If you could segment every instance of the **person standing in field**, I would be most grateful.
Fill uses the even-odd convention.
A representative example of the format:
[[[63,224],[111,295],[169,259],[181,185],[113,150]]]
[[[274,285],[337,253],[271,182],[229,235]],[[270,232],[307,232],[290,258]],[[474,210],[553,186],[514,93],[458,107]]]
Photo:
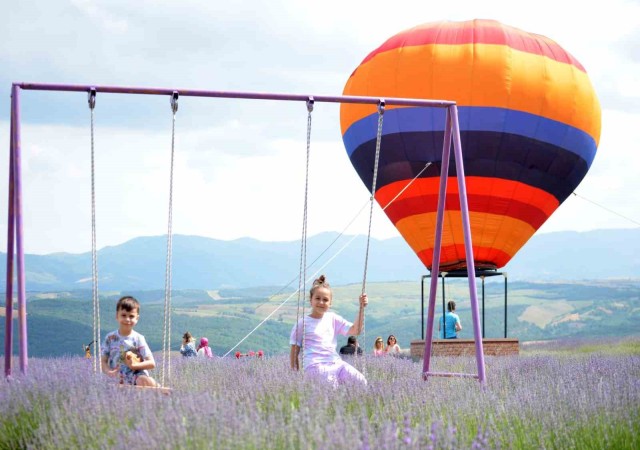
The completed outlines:
[[[398,344],[397,345],[397,340],[395,336],[390,334],[387,340],[387,345],[385,351],[386,353],[391,355],[395,355],[399,354],[401,350]]]
[[[197,357],[197,352],[195,346],[195,339],[189,331],[184,333],[183,338],[182,344],[180,349],[180,353],[185,357]]]
[[[349,336],[348,339],[347,344],[341,347],[339,353],[342,355],[361,355],[363,352],[358,343],[356,336]]]
[[[200,357],[211,358],[213,357],[213,353],[211,349],[208,345],[208,338],[204,337],[201,337],[199,345],[197,351],[197,356]]]
[[[375,341],[374,342],[374,347],[373,352],[374,356],[381,356],[386,355],[386,352],[384,346],[384,342],[382,337],[377,337]]]
[[[350,322],[330,310],[332,303],[332,289],[323,274],[313,282],[310,292],[311,314],[301,318],[293,327],[290,336],[290,365],[293,370],[299,370],[299,354],[304,340],[303,361],[305,374],[319,376],[334,384],[352,381],[367,384],[366,380],[362,373],[340,358],[336,351],[337,335],[357,335],[362,333],[364,310],[368,303],[367,294],[362,294],[359,299],[359,311],[354,322]]]
[[[459,316],[455,313],[456,305],[455,301],[451,300],[447,304],[447,308],[448,312],[444,315],[446,316],[440,318],[438,330],[439,330],[441,339],[453,339],[457,338],[457,333],[462,330]]]
[[[116,306],[116,319],[119,324],[118,330],[112,332],[107,335],[102,346],[101,365],[102,372],[111,377],[118,378],[120,384],[125,384],[149,387],[157,387],[157,383],[149,374],[149,370],[155,369],[155,361],[144,336],[133,329],[140,319],[140,304],[134,297],[124,296],[119,299]]]

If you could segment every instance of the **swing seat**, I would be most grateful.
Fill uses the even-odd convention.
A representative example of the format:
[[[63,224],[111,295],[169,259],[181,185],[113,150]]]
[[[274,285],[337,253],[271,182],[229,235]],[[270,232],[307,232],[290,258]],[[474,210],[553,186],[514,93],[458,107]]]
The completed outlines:
[[[171,391],[172,391],[171,388],[165,387],[138,386],[137,385],[123,384],[118,384],[118,388],[129,389],[143,390],[152,391],[156,391],[164,395],[170,395]]]
[[[439,372],[427,372],[423,373],[423,379],[426,380],[428,376],[439,377],[444,377],[446,378],[453,377],[472,378],[479,379],[479,376],[477,374],[469,373],[459,373]]]

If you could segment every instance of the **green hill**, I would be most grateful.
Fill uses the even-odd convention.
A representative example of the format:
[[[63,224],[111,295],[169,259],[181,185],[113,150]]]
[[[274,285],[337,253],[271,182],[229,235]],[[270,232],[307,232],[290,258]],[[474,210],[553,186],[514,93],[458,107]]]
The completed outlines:
[[[247,238],[225,241],[197,236],[175,235],[173,239],[172,286],[176,289],[213,289],[258,287],[268,285],[297,285],[300,262],[300,241],[265,242]],[[571,280],[637,277],[640,272],[640,228],[624,230],[596,230],[588,232],[560,232],[535,235],[503,270],[509,273],[510,280]],[[103,248],[98,251],[99,287],[104,290],[148,290],[164,288],[166,267],[166,236],[148,236],[135,238],[122,244]],[[320,269],[329,274],[333,285],[361,281],[367,240],[365,236],[349,236],[328,232],[309,237],[307,242],[308,274]],[[92,276],[91,253],[80,254],[58,253],[47,255],[25,254],[26,289],[47,292],[91,288]],[[391,282],[401,280],[419,280],[427,271],[414,252],[401,237],[381,240],[372,238],[367,269],[367,279],[373,282]],[[6,265],[0,265],[0,289],[4,289]],[[339,251],[339,258],[333,258]]]
[[[524,341],[581,337],[602,338],[635,334],[640,316],[640,282],[600,281],[587,283],[510,283],[508,296],[508,335]],[[175,291],[172,296],[171,334],[172,350],[178,350],[183,332],[189,330],[196,336],[207,336],[216,355],[222,355],[232,348],[270,314],[270,318],[236,349],[243,352],[262,349],[269,354],[288,352],[288,337],[293,324],[302,310],[297,310],[297,296],[290,292],[277,294],[276,288],[263,287],[217,291],[187,290]],[[28,334],[29,354],[33,356],[56,356],[82,353],[82,345],[92,340],[92,308],[91,293],[86,291],[65,291],[67,292],[33,293],[28,296]],[[420,284],[416,282],[396,282],[392,283],[369,283],[367,287],[371,305],[366,310],[365,333],[360,342],[368,351],[376,336],[396,335],[401,347],[408,347],[411,340],[421,338]],[[154,352],[161,350],[164,309],[164,291],[128,291],[142,303],[141,319],[136,329],[146,336]],[[502,283],[487,282],[485,286],[485,337],[502,337],[504,330],[504,300]],[[473,338],[473,332],[467,280],[449,280],[446,290],[447,299],[456,299],[463,327],[460,337]],[[354,318],[361,284],[334,286],[333,310],[350,320]],[[109,292],[102,295],[100,304],[102,336],[116,328],[114,306],[121,293]],[[4,350],[4,320],[0,320],[0,349]],[[439,316],[442,306],[440,288],[435,311]],[[16,333],[13,345],[17,352]]]

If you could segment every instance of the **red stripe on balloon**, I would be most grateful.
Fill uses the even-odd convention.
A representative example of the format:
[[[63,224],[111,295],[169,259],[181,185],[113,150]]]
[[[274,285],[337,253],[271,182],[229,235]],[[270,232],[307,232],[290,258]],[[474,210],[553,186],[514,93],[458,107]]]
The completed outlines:
[[[513,27],[503,25],[496,21],[488,20],[476,20],[465,22],[442,22],[425,24],[402,32],[392,37],[371,53],[362,61],[361,65],[365,63],[380,53],[404,47],[427,45],[446,45],[479,44],[506,45],[516,50],[547,57],[556,61],[573,65],[582,71],[586,72],[583,66],[570,54],[554,41],[544,36],[526,32]]]
[[[510,217],[527,223],[537,230],[549,217],[542,211],[534,206],[512,199],[483,195],[468,194],[469,212],[487,213]],[[400,220],[407,217],[425,213],[432,213],[437,210],[438,194],[434,194],[397,200],[386,208],[385,212],[391,221],[395,224]],[[446,194],[445,211],[460,211],[459,195],[455,194]]]
[[[521,203],[528,204],[543,212],[547,218],[558,208],[559,202],[554,196],[540,189],[515,181],[491,177],[471,176],[465,176],[468,195],[479,195],[483,193],[493,193],[495,197],[500,196],[504,199],[512,199]],[[376,192],[376,199],[380,205],[385,206],[393,201],[397,201],[396,196],[401,190],[403,192],[399,199],[404,199],[439,193],[439,181],[439,177],[418,178],[411,184],[407,179],[379,186]],[[447,187],[447,194],[459,196],[456,176],[448,178]]]

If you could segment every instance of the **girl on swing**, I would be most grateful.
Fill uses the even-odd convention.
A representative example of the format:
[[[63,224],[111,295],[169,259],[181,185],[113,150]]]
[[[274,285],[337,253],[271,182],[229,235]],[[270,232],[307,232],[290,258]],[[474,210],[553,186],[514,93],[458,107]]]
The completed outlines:
[[[303,342],[303,331],[304,333],[304,344],[303,357],[305,374],[317,375],[334,384],[342,383],[348,381],[355,381],[366,385],[366,380],[362,373],[341,359],[336,351],[337,335],[358,335],[362,332],[364,309],[368,305],[367,294],[362,294],[359,299],[360,306],[358,315],[353,323],[330,311],[332,300],[332,289],[323,274],[313,282],[310,292],[311,314],[301,318],[293,327],[290,337],[291,350],[290,355],[290,362],[292,370],[299,370],[299,355]]]

